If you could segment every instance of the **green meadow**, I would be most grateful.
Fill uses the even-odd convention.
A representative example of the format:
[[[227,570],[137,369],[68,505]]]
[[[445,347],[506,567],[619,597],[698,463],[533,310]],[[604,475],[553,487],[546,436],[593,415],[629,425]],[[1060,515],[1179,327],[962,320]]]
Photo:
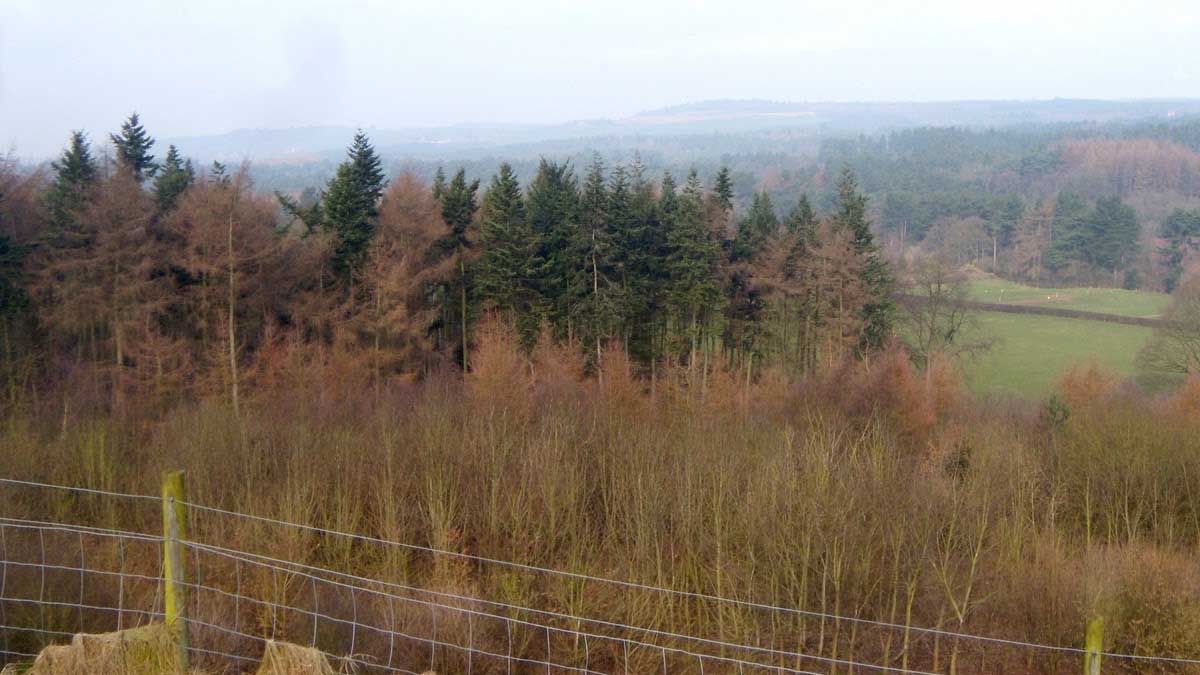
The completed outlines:
[[[982,394],[1009,394],[1038,397],[1047,396],[1065,371],[1074,364],[1094,358],[1103,367],[1122,376],[1134,377],[1137,353],[1153,333],[1152,328],[1078,319],[981,311],[977,314],[976,330],[980,336],[995,338],[996,342],[989,351],[966,366],[966,373],[971,389]],[[971,282],[970,298],[975,301],[1050,307],[1141,317],[1159,316],[1169,303],[1169,296],[1159,293],[1102,288],[1036,288],[998,279],[983,279]]]

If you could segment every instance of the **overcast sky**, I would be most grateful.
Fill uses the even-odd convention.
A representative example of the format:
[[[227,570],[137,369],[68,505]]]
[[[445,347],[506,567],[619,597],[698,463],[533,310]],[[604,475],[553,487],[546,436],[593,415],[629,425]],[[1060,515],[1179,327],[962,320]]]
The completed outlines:
[[[436,1],[196,0],[0,0],[0,152],[13,145],[20,156],[37,156],[57,150],[71,129],[82,128],[99,140],[134,108],[157,137],[217,133],[239,128],[338,125],[391,128],[473,122],[550,122],[625,115],[665,105],[717,98],[829,101],[1088,98],[1200,97],[1200,0],[1015,0],[935,0],[904,2],[773,0]]]

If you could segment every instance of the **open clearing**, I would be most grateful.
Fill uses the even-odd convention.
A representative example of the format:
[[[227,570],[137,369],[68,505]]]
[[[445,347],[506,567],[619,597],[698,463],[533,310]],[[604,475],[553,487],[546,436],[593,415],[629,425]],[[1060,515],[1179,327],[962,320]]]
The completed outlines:
[[[1135,317],[1155,317],[1161,315],[1170,301],[1170,296],[1162,293],[1108,288],[1041,288],[1028,286],[1015,282],[990,277],[970,281],[969,297],[972,301],[1048,307],[1113,314]]]
[[[966,367],[970,387],[978,393],[1004,393],[1039,397],[1048,395],[1065,370],[1072,365],[1094,357],[1103,367],[1123,376],[1134,376],[1136,355],[1153,331],[1147,327],[1065,318],[992,312],[980,312],[977,317],[979,333],[998,339],[991,350]]]
[[[1122,376],[1134,377],[1137,353],[1154,332],[1151,328],[1091,320],[982,311],[977,316],[979,335],[997,338],[996,345],[966,368],[969,386],[980,394],[1010,394],[1039,397],[1048,395],[1065,370],[1074,364],[1094,358],[1101,366]],[[995,278],[983,278],[970,282],[969,298],[975,301],[1059,308],[1140,317],[1161,316],[1171,297],[1161,293],[1102,288],[1037,288]]]

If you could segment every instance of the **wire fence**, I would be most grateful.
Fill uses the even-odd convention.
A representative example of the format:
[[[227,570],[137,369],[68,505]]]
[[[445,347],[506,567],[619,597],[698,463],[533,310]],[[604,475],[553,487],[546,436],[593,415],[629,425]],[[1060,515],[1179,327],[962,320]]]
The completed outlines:
[[[465,575],[435,588],[370,577],[302,562],[307,556],[237,550],[196,535],[221,530],[215,523],[198,526],[181,542],[188,573],[179,584],[185,591],[192,663],[207,672],[242,672],[256,669],[268,641],[283,641],[318,649],[357,673],[377,673],[578,673],[582,675],[720,674],[824,675],[834,673],[900,673],[934,675],[933,671],[910,668],[897,649],[888,658],[860,659],[853,649],[804,649],[805,642],[785,633],[746,640],[690,634],[484,597]],[[74,634],[117,631],[161,621],[166,613],[162,535],[111,528],[0,516],[0,663],[30,661],[44,646],[69,641]],[[216,518],[249,519],[273,528],[295,529],[375,547],[391,547],[527,572],[794,617],[798,616],[904,633],[906,646],[924,639],[947,638],[976,646],[1061,655],[1078,663],[1086,649],[911,626],[682,591],[481,557],[309,526],[187,503],[188,511]],[[161,509],[161,497],[69,488],[0,478],[0,484],[31,490],[65,490],[106,500],[128,500],[144,508]],[[1105,652],[1104,657],[1160,665],[1200,665],[1200,660]]]

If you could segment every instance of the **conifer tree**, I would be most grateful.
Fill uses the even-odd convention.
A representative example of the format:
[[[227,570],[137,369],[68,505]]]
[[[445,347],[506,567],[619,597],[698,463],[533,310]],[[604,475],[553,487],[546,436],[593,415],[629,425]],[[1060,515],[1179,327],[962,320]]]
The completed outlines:
[[[156,141],[149,135],[141,124],[138,114],[134,111],[122,125],[119,134],[110,134],[110,138],[116,148],[117,159],[120,166],[129,171],[140,181],[146,177],[153,176],[157,168],[150,150]]]
[[[384,187],[384,176],[379,158],[365,133],[360,130],[355,134],[346,159],[338,168],[334,178],[329,183],[323,201],[323,224],[336,236],[332,267],[337,272],[348,276],[359,269],[374,235],[378,213],[378,203]]]
[[[166,212],[174,208],[180,196],[195,180],[195,174],[190,160],[183,161],[176,146],[170,145],[163,164],[154,181],[155,196],[160,212]]]
[[[779,221],[772,202],[765,191],[754,193],[750,209],[745,217],[741,222],[734,242],[731,257],[733,261],[747,260],[752,259],[757,252],[761,250],[768,238],[775,232],[779,225]]]
[[[45,200],[54,226],[61,233],[75,224],[80,211],[86,206],[97,179],[98,170],[83,131],[72,132],[70,143],[58,160],[51,165],[55,175],[52,183],[46,194]]]
[[[436,170],[432,185],[432,194],[435,200],[441,200],[446,190],[446,179],[443,167],[439,166]]]
[[[732,177],[727,166],[721,166],[715,178],[713,189],[714,198],[719,205],[727,212],[733,211],[733,197],[734,195]]]
[[[862,348],[877,348],[882,346],[892,332],[894,305],[892,298],[895,280],[874,239],[870,224],[866,216],[867,197],[859,190],[856,178],[850,169],[845,168],[837,185],[838,195],[833,223],[836,229],[849,232],[855,253],[861,260],[860,271],[862,286],[868,299],[863,305],[861,316],[862,323],[861,344]]]
[[[625,332],[629,354],[637,362],[653,369],[662,352],[662,344],[665,327],[663,311],[666,276],[666,232],[660,219],[660,199],[653,184],[646,176],[646,169],[637,155],[629,170],[630,184],[629,217],[621,246],[626,263],[626,305]]]
[[[715,271],[720,255],[719,245],[714,239],[705,219],[702,186],[694,169],[689,175],[688,180],[669,221],[667,238],[669,251],[667,262],[668,274],[667,290],[669,311],[687,350],[689,367],[694,367],[708,317],[716,309],[720,299],[720,289],[716,281]]]
[[[815,232],[817,221],[814,211],[808,198],[807,194],[802,194],[797,204],[789,214],[785,222],[786,227],[790,233],[796,233],[798,232],[807,233],[806,236],[812,236]]]
[[[469,319],[468,290],[470,282],[468,275],[468,258],[472,255],[471,228],[477,207],[476,196],[479,185],[478,179],[467,183],[464,169],[460,168],[445,189],[441,198],[442,218],[450,230],[437,245],[443,252],[454,255],[456,278],[453,286],[446,294],[446,304],[443,310],[443,324],[449,328],[456,328],[462,365],[464,372],[468,369],[468,341]]]
[[[218,161],[214,160],[210,168],[209,175],[210,180],[217,184],[230,185],[231,179],[228,174],[226,165]]]
[[[579,217],[580,224],[571,247],[576,261],[576,270],[568,293],[572,300],[572,310],[581,340],[588,347],[591,367],[601,372],[602,340],[610,335],[617,318],[616,285],[613,266],[612,236],[608,226],[609,210],[613,203],[605,178],[603,164],[598,154],[589,168],[582,190]]]
[[[539,245],[532,264],[532,271],[537,283],[537,291],[543,306],[541,311],[546,314],[560,337],[565,337],[568,332],[572,302],[570,290],[579,262],[572,256],[572,247],[578,227],[579,194],[577,180],[569,164],[552,162],[542,159],[537,173],[528,188],[526,202],[527,221]]]
[[[536,341],[539,325],[538,300],[535,271],[538,240],[527,220],[520,186],[511,166],[505,162],[493,178],[484,198],[481,208],[480,246],[481,252],[477,268],[475,291],[483,307],[496,309],[513,317],[524,346],[530,350]]]

